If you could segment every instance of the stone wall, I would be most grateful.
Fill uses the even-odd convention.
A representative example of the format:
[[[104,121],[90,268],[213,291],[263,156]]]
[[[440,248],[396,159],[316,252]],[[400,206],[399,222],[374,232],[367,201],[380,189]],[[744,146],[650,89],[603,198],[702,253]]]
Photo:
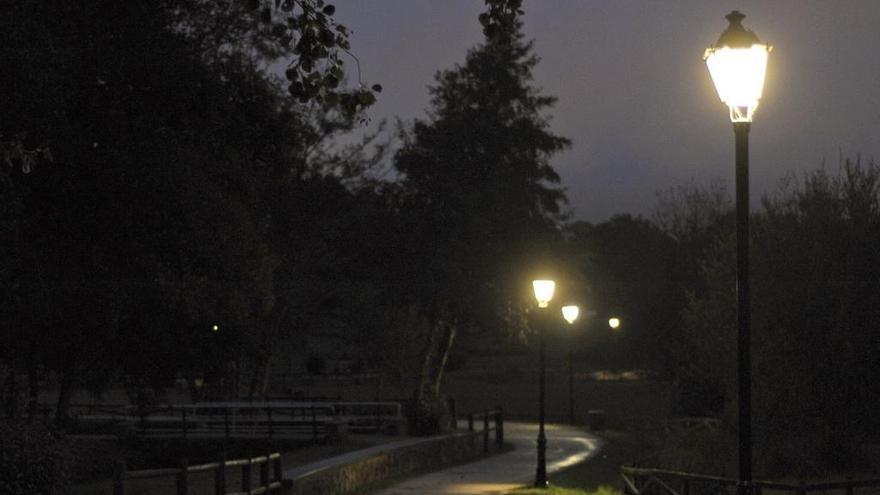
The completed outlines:
[[[467,461],[483,455],[483,446],[482,431],[459,433],[427,440],[417,444],[379,453],[341,465],[329,467],[307,473],[287,482],[289,489],[286,493],[293,495],[337,495],[361,493],[370,488],[394,479]],[[497,449],[492,437],[491,448]]]

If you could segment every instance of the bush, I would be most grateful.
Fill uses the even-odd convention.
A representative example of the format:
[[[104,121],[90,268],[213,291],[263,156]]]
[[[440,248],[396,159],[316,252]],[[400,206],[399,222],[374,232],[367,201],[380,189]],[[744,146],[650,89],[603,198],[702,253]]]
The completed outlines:
[[[19,421],[8,421],[0,424],[0,493],[8,495],[58,494],[68,484],[72,457],[69,445],[62,435],[41,423],[30,423]]]

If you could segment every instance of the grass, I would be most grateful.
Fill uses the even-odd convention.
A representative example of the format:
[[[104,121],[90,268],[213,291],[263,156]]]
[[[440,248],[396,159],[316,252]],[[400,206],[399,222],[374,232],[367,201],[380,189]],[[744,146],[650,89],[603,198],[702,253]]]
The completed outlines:
[[[593,491],[589,491],[578,489],[566,488],[554,486],[551,486],[545,489],[537,488],[527,488],[519,489],[509,493],[512,495],[621,495],[621,492],[615,489],[606,486],[602,486]]]
[[[637,439],[638,435],[633,432],[614,430],[608,430],[602,434],[603,446],[597,456],[586,461],[559,472],[549,475],[551,485],[549,489],[523,488],[510,492],[510,495],[620,495],[623,489],[620,474],[621,465],[627,464],[640,457],[642,453]]]

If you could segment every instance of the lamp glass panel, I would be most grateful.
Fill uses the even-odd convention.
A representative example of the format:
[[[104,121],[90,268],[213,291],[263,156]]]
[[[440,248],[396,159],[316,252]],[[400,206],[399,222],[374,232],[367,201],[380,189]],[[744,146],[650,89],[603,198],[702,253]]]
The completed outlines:
[[[579,307],[575,305],[569,305],[561,308],[564,319],[569,323],[572,324],[576,321],[579,315]]]
[[[720,100],[732,108],[744,108],[748,111],[742,112],[750,122],[752,114],[757,107],[763,91],[769,49],[768,45],[756,44],[748,48],[738,48],[724,47],[707,49],[704,57]]]
[[[553,296],[555,289],[555,281],[551,280],[534,280],[532,283],[535,297],[538,302],[539,307],[547,307]]]

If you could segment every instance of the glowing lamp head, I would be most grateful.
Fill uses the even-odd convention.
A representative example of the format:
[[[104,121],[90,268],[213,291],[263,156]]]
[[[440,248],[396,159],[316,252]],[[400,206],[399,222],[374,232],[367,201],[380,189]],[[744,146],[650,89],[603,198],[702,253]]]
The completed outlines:
[[[213,325],[212,326],[212,331],[214,332],[218,332],[219,330],[219,325],[215,324]]]
[[[577,319],[579,315],[579,307],[576,305],[568,305],[561,308],[563,317],[569,324],[573,324]]]
[[[732,122],[750,122],[762,96],[768,58],[771,47],[761,42],[753,32],[744,28],[741,24],[744,15],[737,11],[733,11],[725,17],[731,23],[714,45],[706,49],[704,56],[706,63],[720,100],[730,108],[730,117]]]
[[[609,327],[615,330],[619,328],[620,326],[620,319],[615,317],[613,317],[608,320],[608,323]]]
[[[533,286],[534,294],[540,308],[547,308],[551,299],[552,299],[555,288],[555,281],[551,280],[535,280],[532,282]]]

